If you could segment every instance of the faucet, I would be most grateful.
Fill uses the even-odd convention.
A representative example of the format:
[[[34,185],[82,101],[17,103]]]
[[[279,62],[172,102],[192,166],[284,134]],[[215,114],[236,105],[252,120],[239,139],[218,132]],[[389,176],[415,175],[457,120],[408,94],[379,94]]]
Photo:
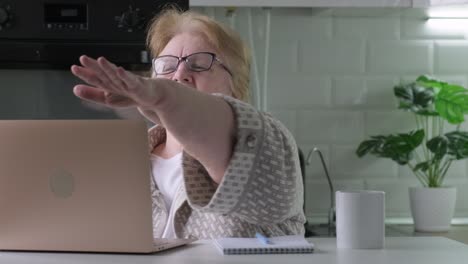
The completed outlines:
[[[321,152],[318,148],[314,147],[308,154],[306,160],[306,164],[309,165],[311,164],[312,153],[315,152],[319,155],[323,169],[325,173],[328,183],[330,191],[330,206],[328,212],[328,230],[329,234],[335,234],[335,224],[336,220],[335,203],[335,194],[334,187],[332,182],[325,162],[323,156]]]

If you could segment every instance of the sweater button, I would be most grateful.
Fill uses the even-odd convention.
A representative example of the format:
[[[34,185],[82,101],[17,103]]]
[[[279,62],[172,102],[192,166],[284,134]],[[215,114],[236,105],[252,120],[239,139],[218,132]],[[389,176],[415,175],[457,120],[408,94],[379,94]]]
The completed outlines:
[[[249,148],[254,148],[256,144],[257,138],[256,136],[251,134],[252,135],[248,135],[246,139],[246,143]]]

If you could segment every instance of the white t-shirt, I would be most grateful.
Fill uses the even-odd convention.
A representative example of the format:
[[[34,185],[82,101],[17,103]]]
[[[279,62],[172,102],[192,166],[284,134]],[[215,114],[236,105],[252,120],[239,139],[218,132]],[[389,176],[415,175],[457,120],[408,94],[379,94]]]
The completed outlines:
[[[162,238],[176,238],[173,224],[174,214],[172,206],[173,201],[177,190],[182,185],[183,175],[181,160],[182,160],[182,152],[168,159],[165,159],[153,154],[151,155],[152,169],[152,174],[155,181],[158,187],[164,198],[165,203],[168,211],[168,219],[163,233]]]

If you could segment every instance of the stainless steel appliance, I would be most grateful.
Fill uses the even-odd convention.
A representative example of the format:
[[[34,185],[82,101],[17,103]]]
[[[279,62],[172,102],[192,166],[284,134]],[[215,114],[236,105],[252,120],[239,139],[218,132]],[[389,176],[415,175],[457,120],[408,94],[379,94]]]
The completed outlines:
[[[87,54],[94,57],[103,56],[120,65],[132,70],[143,70],[151,65],[149,55],[145,48],[145,34],[148,21],[163,8],[167,5],[176,5],[183,10],[188,9],[188,0],[115,0],[109,1],[99,0],[0,0],[0,68],[7,69],[69,69],[70,65],[78,62],[78,57],[82,54]]]

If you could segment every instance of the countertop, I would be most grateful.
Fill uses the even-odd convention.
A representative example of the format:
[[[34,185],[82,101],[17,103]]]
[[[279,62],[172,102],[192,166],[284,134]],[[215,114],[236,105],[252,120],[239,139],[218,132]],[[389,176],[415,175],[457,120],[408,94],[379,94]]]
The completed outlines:
[[[452,225],[448,232],[415,232],[413,225],[402,224],[400,225],[386,225],[386,236],[435,236],[446,237],[463,243],[468,244],[468,225]]]
[[[291,264],[333,263],[338,264],[394,264],[398,263],[407,264],[454,264],[467,263],[468,257],[468,245],[442,237],[386,237],[385,249],[355,250],[341,250],[336,248],[336,238],[317,237],[307,239],[315,244],[315,250],[313,254],[276,254],[254,255],[222,255],[215,247],[211,241],[197,241],[187,246],[148,255],[114,254],[63,253],[36,252],[0,252],[0,263],[17,264],[45,263],[56,264],[68,263],[75,264],[147,264],[160,263],[183,264],[225,264],[255,264],[259,263],[280,264],[286,263]]]
[[[468,225],[465,224],[461,225],[456,225],[452,224],[451,229],[447,232],[436,232],[432,233],[420,232],[415,232],[413,225],[409,224],[386,224],[386,228],[385,233],[386,237],[400,237],[404,236],[406,237],[410,236],[410,237],[433,236],[444,237],[452,239],[465,244],[468,244]],[[311,238],[316,237],[335,237],[335,232],[329,230],[326,224],[316,224],[314,225],[310,225],[309,229],[312,233],[309,235]]]

